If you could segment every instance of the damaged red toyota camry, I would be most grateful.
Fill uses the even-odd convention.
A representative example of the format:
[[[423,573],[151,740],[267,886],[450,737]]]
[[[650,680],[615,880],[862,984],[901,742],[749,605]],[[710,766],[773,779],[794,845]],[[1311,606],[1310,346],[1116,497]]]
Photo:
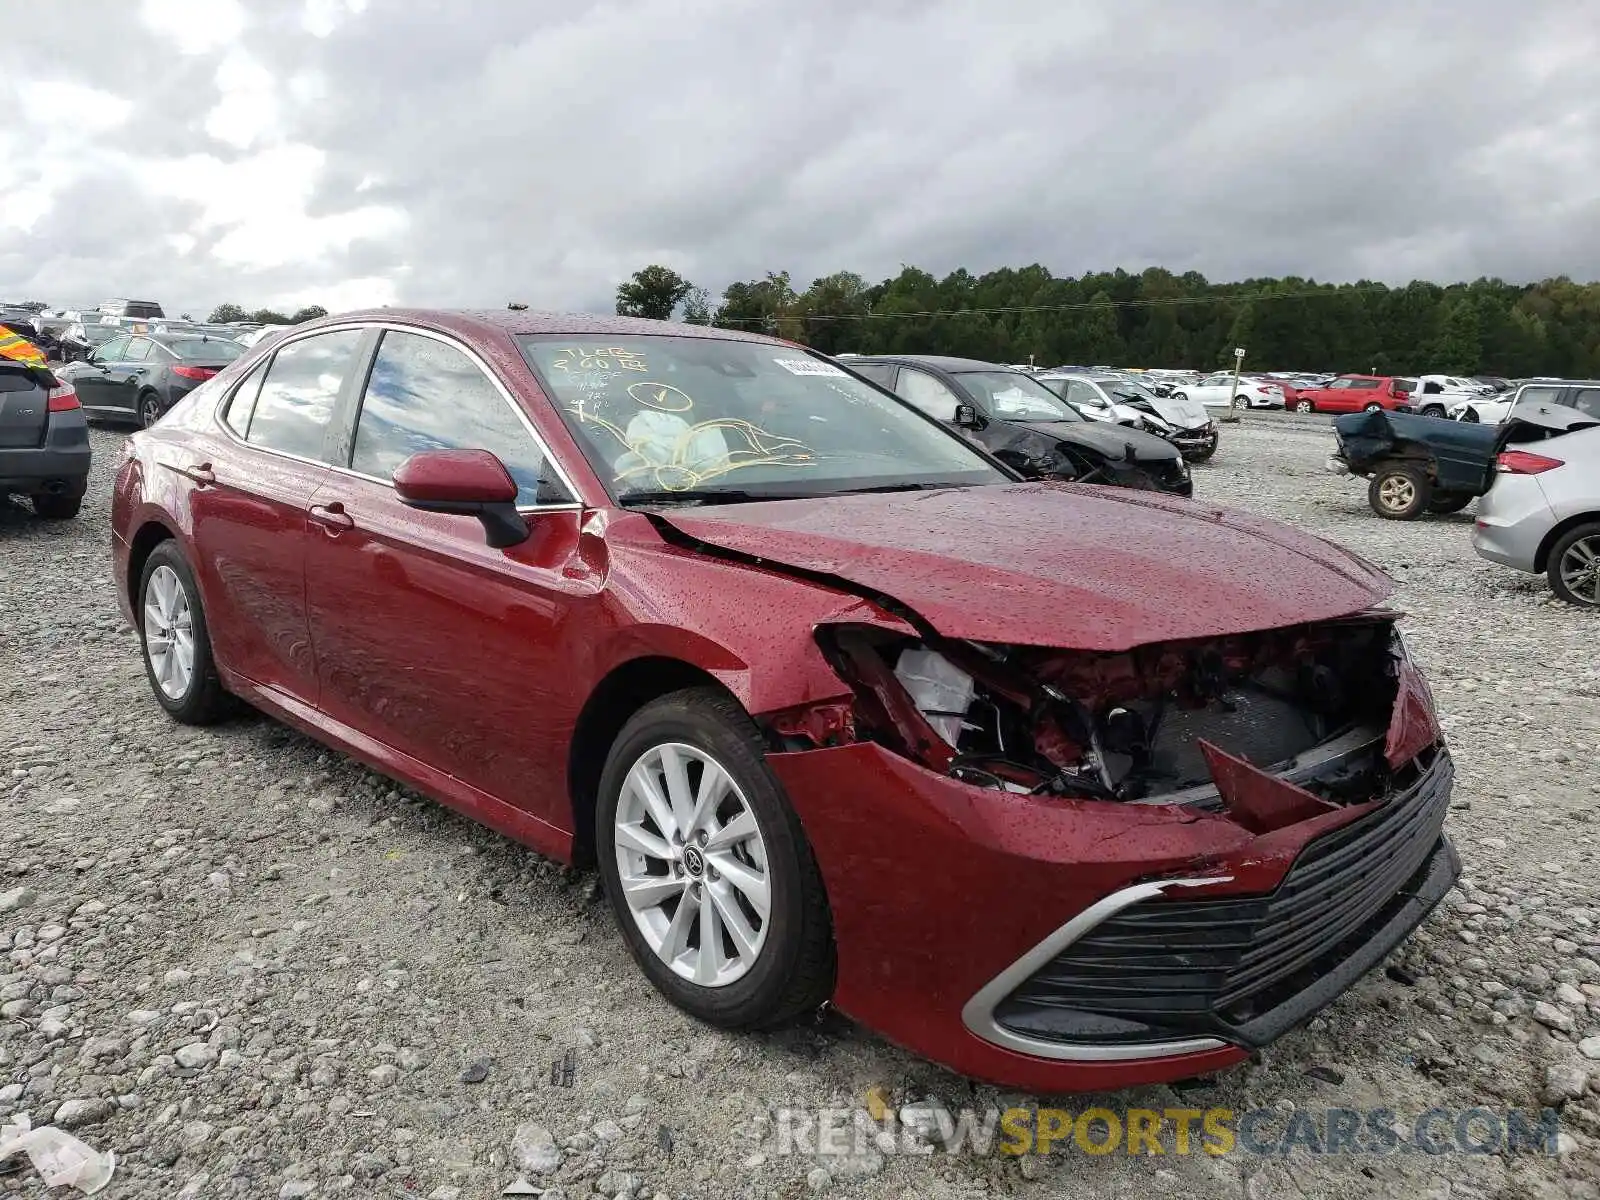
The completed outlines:
[[[732,1029],[770,1027],[827,1001],[899,1044],[974,1077],[1050,1093],[1167,1080],[1222,1068],[1311,1017],[1400,942],[1451,887],[1460,866],[1442,830],[1453,774],[1427,688],[1397,633],[1385,577],[1352,554],[1278,524],[1184,500],[1086,485],[1024,482],[914,408],[800,346],[723,330],[596,317],[382,310],[308,323],[243,357],[130,441],[114,492],[115,572],[122,611],[140,632],[153,697],[178,721],[210,723],[239,699],[551,857],[598,865],[624,941],[655,988],[697,1018]]]

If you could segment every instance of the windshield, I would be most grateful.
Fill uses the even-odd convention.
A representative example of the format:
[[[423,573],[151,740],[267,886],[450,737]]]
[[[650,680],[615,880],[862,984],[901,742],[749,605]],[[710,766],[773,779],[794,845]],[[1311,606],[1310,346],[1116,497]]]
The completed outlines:
[[[804,351],[780,345],[664,335],[608,336],[602,341],[581,337],[527,336],[519,339],[523,352],[598,475],[620,502],[632,495],[649,498],[757,499],[835,494],[870,489],[934,487],[1006,482],[1008,478],[952,433],[893,396]]]
[[[1103,379],[1095,381],[1109,394],[1118,399],[1145,400],[1157,400],[1155,393],[1140,383],[1122,379]]]
[[[227,339],[185,338],[175,338],[162,343],[180,359],[210,359],[231,362],[244,352],[245,347],[238,343]]]
[[[993,371],[959,373],[955,377],[983,410],[1002,420],[1023,422],[1038,421],[1058,421],[1071,422],[1084,420],[1078,413],[1039,382],[1018,372],[997,369]]]

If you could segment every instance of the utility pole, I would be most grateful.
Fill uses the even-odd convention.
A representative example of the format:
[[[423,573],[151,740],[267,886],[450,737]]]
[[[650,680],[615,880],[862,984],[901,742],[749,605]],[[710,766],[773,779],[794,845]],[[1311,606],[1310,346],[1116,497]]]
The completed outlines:
[[[1228,423],[1237,423],[1241,419],[1237,406],[1237,401],[1242,363],[1245,356],[1245,347],[1236,347],[1234,351],[1235,364],[1228,408],[1222,420]]]

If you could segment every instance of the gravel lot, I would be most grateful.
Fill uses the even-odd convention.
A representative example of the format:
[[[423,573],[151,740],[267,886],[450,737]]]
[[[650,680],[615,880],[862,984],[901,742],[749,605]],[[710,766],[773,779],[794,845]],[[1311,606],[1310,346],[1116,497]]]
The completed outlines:
[[[1384,972],[1375,972],[1314,1023],[1248,1064],[1196,1086],[1069,1100],[1067,1104],[1303,1109],[1562,1105],[1562,1154],[1089,1157],[1067,1146],[1049,1158],[854,1155],[844,1160],[779,1155],[770,1114],[779,1105],[859,1104],[872,1085],[951,1106],[1017,1103],[911,1058],[835,1016],[771,1036],[731,1036],[696,1026],[658,998],[631,963],[589,876],[567,872],[258,716],[206,731],[171,724],[148,695],[135,640],[116,612],[108,559],[109,485],[122,434],[95,432],[96,473],[80,520],[47,525],[18,503],[0,504],[0,1012],[0,1119],[26,1110],[36,1126],[54,1119],[120,1160],[107,1197],[496,1196],[522,1172],[549,1196],[907,1196],[1586,1197],[1600,1195],[1600,777],[1600,677],[1595,618],[1552,602],[1544,582],[1480,562],[1467,544],[1472,512],[1407,525],[1380,521],[1365,506],[1364,483],[1325,474],[1326,420],[1251,413],[1196,476],[1200,495],[1280,518],[1350,547],[1394,574],[1409,641],[1429,672],[1459,769],[1451,828],[1467,868],[1462,886]],[[44,1194],[36,1172],[21,1158],[0,1166],[0,1193]]]

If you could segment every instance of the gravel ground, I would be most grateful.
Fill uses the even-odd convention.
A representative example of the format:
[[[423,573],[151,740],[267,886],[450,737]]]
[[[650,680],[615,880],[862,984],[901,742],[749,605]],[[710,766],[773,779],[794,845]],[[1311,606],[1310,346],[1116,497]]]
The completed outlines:
[[[1553,603],[1543,582],[1480,562],[1467,544],[1472,512],[1407,525],[1380,521],[1366,508],[1363,483],[1325,474],[1326,420],[1252,413],[1197,476],[1200,495],[1274,516],[1349,546],[1394,574],[1410,644],[1428,669],[1460,771],[1451,827],[1466,865],[1462,887],[1397,956],[1314,1022],[1249,1063],[1198,1085],[1067,1100],[1071,1106],[1358,1108],[1562,1107],[1562,1154],[1091,1156],[1069,1149],[1046,1158],[780,1155],[774,1109],[860,1103],[871,1086],[953,1107],[1029,1102],[965,1083],[832,1016],[770,1036],[732,1036],[694,1025],[658,998],[632,964],[589,877],[542,860],[259,716],[194,731],[168,722],[148,694],[134,638],[115,610],[107,555],[109,483],[122,435],[95,432],[96,473],[80,520],[47,525],[16,502],[0,509],[0,1113],[67,1125],[120,1160],[109,1197],[497,1196],[522,1173],[548,1196],[987,1196],[991,1195],[1533,1197],[1600,1196],[1600,862],[1593,832],[1600,809],[1600,681],[1593,617]],[[37,1174],[21,1158],[0,1166],[0,1193],[43,1194]]]

